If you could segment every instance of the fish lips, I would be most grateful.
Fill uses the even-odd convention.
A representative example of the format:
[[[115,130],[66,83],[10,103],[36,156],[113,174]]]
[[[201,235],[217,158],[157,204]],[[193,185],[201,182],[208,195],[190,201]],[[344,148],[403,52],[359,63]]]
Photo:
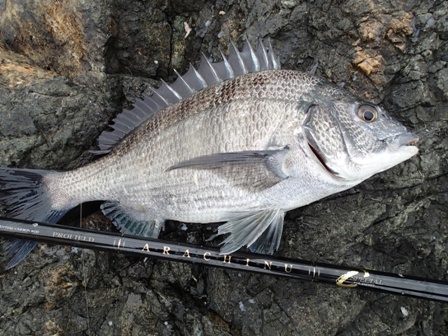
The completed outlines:
[[[399,147],[406,146],[410,146],[415,147],[414,145],[419,141],[419,137],[416,134],[409,132],[401,134],[400,134],[386,139],[386,142],[391,145]]]
[[[388,138],[384,140],[387,146],[392,153],[395,153],[395,157],[401,157],[403,162],[404,161],[418,154],[419,150],[417,146],[414,145],[419,141],[419,137],[415,134],[410,132],[399,134]]]

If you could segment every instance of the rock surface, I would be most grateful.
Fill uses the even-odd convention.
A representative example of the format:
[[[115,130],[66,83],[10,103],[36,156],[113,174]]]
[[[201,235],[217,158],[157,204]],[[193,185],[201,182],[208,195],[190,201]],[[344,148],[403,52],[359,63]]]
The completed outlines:
[[[159,0],[150,2],[117,0],[99,1],[0,1],[0,165],[7,166],[65,169],[78,166],[91,159],[87,151],[94,148],[96,137],[112,118],[159,78],[171,82],[175,77],[172,68],[184,73],[190,62],[197,64],[201,52],[219,59],[219,49],[227,50],[229,38],[240,42],[244,33],[253,42],[259,37],[270,37],[285,69],[312,71],[374,102],[380,102],[395,116],[420,136],[420,154],[407,162],[374,177],[353,189],[288,213],[281,246],[278,255],[390,272],[448,280],[448,19],[448,2],[435,0],[409,1],[387,0],[299,1],[291,0],[199,1]],[[0,334],[13,335],[381,335],[448,335],[448,305],[377,293],[336,288],[317,284],[156,260],[149,260],[41,244],[19,267],[0,275]],[[213,226],[189,225],[187,231],[179,230],[181,223],[168,223],[163,238],[202,244]],[[91,227],[107,220],[95,212],[84,220],[83,225]]]

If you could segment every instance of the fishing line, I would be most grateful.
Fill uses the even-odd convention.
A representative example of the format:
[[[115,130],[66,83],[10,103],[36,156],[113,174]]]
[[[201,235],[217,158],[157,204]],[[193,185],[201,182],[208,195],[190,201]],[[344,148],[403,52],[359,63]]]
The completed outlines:
[[[87,278],[85,260],[86,256],[85,251],[85,249],[82,249],[81,252],[82,266],[82,270],[84,286],[84,292],[86,311],[87,325],[87,329],[90,335],[90,321],[89,306],[88,301],[87,282]],[[79,227],[82,227],[82,215],[83,203],[81,203],[80,206]]]

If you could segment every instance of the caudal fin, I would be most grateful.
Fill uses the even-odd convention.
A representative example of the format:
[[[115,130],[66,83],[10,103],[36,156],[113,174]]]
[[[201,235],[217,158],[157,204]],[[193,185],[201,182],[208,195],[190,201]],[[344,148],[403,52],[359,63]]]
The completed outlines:
[[[29,220],[56,223],[67,211],[61,211],[53,210],[49,196],[44,181],[44,177],[50,172],[43,170],[19,169],[0,168],[0,204],[5,207],[9,217]],[[9,239],[4,241],[4,256],[8,263],[6,269],[14,267],[30,253],[37,243],[30,241],[15,239]]]

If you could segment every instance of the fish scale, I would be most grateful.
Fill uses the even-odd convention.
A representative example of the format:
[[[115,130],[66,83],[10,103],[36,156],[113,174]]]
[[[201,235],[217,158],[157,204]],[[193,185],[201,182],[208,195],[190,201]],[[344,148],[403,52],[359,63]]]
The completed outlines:
[[[134,109],[126,110],[115,118],[110,130],[99,136],[99,154],[107,154],[91,163],[72,171],[61,172],[0,168],[0,201],[6,204],[11,216],[24,219],[55,222],[68,210],[80,203],[96,200],[104,201],[100,208],[123,233],[157,237],[166,219],[202,223],[222,221],[217,234],[227,234],[220,253],[229,254],[245,246],[259,253],[272,253],[279,248],[285,212],[354,186],[374,174],[394,166],[416,154],[418,150],[413,144],[418,138],[389,116],[381,107],[364,101],[319,78],[298,71],[282,70],[269,44],[267,49],[261,41],[255,50],[247,40],[241,52],[232,43],[229,57],[218,63],[210,63],[204,55],[198,70],[193,67],[171,85],[164,83],[141,101],[136,102]],[[7,243],[8,267],[15,266],[35,245],[18,240]]]

